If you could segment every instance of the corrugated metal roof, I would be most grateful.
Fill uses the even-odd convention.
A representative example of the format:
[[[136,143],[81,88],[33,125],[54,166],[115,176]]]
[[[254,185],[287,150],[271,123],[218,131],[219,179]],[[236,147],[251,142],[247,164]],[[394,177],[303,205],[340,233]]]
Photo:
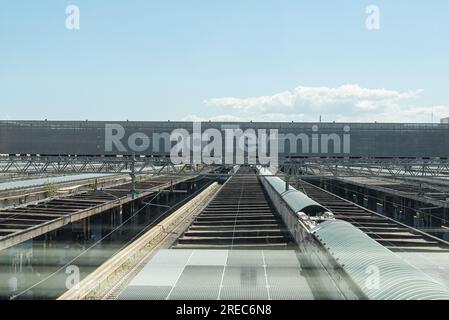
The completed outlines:
[[[277,177],[271,176],[273,177],[264,177],[278,194],[281,194],[285,192],[286,190],[286,182]],[[289,185],[289,190],[294,190],[296,189]]]
[[[331,220],[322,223],[312,231],[323,245],[333,256],[369,299],[382,300],[396,300],[449,299],[449,289],[403,260],[398,256],[369,237],[360,230],[348,223],[340,220]]]
[[[286,188],[286,182],[278,177],[273,175],[269,169],[260,167],[259,169],[259,173],[273,188],[284,200],[292,210],[292,211],[296,213],[303,212],[309,215],[315,215],[320,212],[328,211],[324,207],[290,185],[288,185],[288,191]]]
[[[328,211],[324,207],[319,204],[301,192],[294,189],[285,192],[281,194],[281,196],[291,209],[296,213],[303,212],[307,214],[313,216],[318,213],[322,213]]]

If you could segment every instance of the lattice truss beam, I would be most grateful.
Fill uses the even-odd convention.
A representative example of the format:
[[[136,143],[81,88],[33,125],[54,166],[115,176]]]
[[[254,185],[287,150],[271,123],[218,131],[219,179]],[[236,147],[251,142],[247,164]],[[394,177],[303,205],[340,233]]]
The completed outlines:
[[[115,173],[132,173],[175,174],[182,175],[210,173],[211,166],[201,165],[175,165],[166,157],[100,157],[58,156],[0,156],[0,173],[37,174]],[[359,159],[337,158],[302,158],[300,159],[279,159],[279,172],[292,176],[370,176],[401,177],[405,176],[418,177],[449,177],[449,159],[383,159],[367,158]]]
[[[2,156],[0,159],[0,173],[37,174],[69,174],[92,173],[131,173],[140,174],[144,173],[163,174],[177,174],[181,175],[200,174],[209,170],[206,165],[175,165],[166,158],[148,158],[116,157],[81,157],[59,156]]]
[[[287,159],[281,163],[281,171],[288,175],[295,176],[348,176],[353,177],[360,176],[393,177],[449,177],[449,160],[445,159],[377,159],[373,158],[357,159],[326,158],[310,159]]]

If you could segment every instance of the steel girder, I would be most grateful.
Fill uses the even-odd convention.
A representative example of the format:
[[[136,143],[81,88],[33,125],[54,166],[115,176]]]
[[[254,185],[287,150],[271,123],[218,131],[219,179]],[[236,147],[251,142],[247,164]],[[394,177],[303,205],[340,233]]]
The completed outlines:
[[[91,173],[129,173],[176,174],[181,175],[194,173],[198,174],[207,173],[212,166],[187,164],[181,165],[174,165],[168,157],[117,157],[75,156],[0,156],[0,173],[37,174],[68,174]],[[279,171],[290,176],[342,176],[415,177],[449,177],[449,159],[398,159],[392,158],[386,159],[370,158],[286,158],[279,160]]]

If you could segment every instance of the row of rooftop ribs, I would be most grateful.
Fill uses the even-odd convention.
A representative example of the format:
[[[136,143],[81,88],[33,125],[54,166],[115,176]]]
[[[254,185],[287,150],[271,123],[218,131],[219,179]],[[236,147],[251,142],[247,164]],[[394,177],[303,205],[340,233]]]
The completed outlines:
[[[314,256],[323,263],[323,267],[330,273],[338,273],[337,279],[347,279],[348,286],[338,281],[335,282],[347,298],[386,299],[417,300],[422,299],[449,299],[449,280],[442,272],[448,264],[449,243],[348,201],[320,188],[300,180],[298,184],[298,190],[287,184],[280,177],[270,176],[266,169],[260,167],[261,178],[267,190],[271,190],[269,198],[274,199],[289,229],[302,250],[307,252],[306,256]],[[375,270],[377,285],[370,284],[373,269]],[[291,210],[284,210],[285,206]]]
[[[389,218],[364,208],[324,190],[304,181],[299,181],[299,189],[309,197],[320,204],[334,214],[334,218],[348,222],[356,227],[385,247],[392,251],[398,251],[402,252],[407,251],[415,252],[422,251],[449,251],[447,244],[434,237],[411,228],[408,226],[397,222]]]
[[[274,207],[256,174],[256,168],[242,167],[236,172],[243,175],[235,175],[228,179],[218,193],[198,216],[188,229],[178,240],[173,248],[196,248],[251,249],[262,248],[266,249],[283,248],[294,245],[294,242],[281,218]]]
[[[2,209],[0,212],[0,245],[8,239],[25,234],[29,233],[37,228],[45,226],[62,219],[72,217],[76,214],[99,208],[105,205],[128,198],[130,198],[131,182],[97,190],[93,189],[62,197],[57,197],[47,200],[22,206]],[[135,182],[135,188],[138,193],[147,193],[160,187],[168,185],[180,178],[171,176],[160,176],[147,181]]]
[[[299,226],[333,255],[336,261],[346,261],[340,265],[356,281],[363,282],[364,271],[361,266],[366,267],[374,261],[385,267],[385,274],[392,288],[399,288],[409,281],[423,283],[423,287],[409,291],[406,287],[412,287],[412,283],[405,287],[403,292],[387,289],[365,293],[368,298],[449,298],[449,291],[431,280],[414,268],[399,260],[394,252],[448,253],[449,247],[446,242],[384,216],[357,205],[304,181],[299,181],[298,189],[291,187],[280,177],[272,175],[267,169],[243,166],[238,168],[237,173],[226,180],[219,191],[202,210],[188,228],[172,246],[176,249],[292,249],[297,250],[300,243],[295,233]],[[120,185],[99,190],[92,190],[63,197],[0,211],[0,243],[4,240],[82,211],[93,209],[114,201],[130,197],[131,184]],[[161,176],[147,181],[136,183],[135,188],[138,193],[147,193],[180,179],[180,177]],[[280,202],[288,209],[288,217],[280,210]]]
[[[370,299],[449,299],[449,291],[446,286],[399,257],[395,252],[418,253],[449,253],[449,247],[446,242],[353,203],[306,182],[300,180],[297,190],[263,168],[240,167],[236,174],[227,180],[221,189],[196,218],[187,230],[174,245],[175,249],[221,248],[226,249],[292,249],[321,258],[311,250],[305,250],[304,243],[315,242],[319,245],[311,245],[324,253],[354,286],[354,296]],[[381,271],[383,283],[380,288],[367,288],[365,285],[368,275],[366,271],[374,265]],[[355,297],[350,293],[346,293],[348,297]]]
[[[257,169],[249,167],[240,167],[237,175],[230,178],[202,212],[197,217],[194,222],[178,241],[175,248],[249,248],[254,247],[275,248],[283,248],[293,245],[294,241],[290,235],[286,226],[278,213],[256,173]],[[321,212],[331,214],[332,218],[349,222],[382,245],[392,251],[449,251],[446,243],[391,219],[364,208],[304,181],[299,181],[299,187],[294,197],[289,196],[285,198],[302,203],[312,200]],[[285,189],[285,184],[279,179],[275,186],[278,192],[282,193]],[[303,209],[308,213],[307,205]]]

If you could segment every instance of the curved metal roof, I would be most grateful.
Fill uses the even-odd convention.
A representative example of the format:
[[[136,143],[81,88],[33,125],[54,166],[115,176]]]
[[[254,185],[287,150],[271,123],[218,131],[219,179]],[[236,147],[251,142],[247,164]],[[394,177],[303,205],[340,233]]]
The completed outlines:
[[[288,185],[288,190],[286,190],[286,182],[278,177],[274,176],[269,169],[265,168],[259,168],[259,173],[273,188],[284,200],[292,210],[296,213],[303,212],[309,215],[315,216],[319,213],[322,213],[328,210],[313,200],[303,193],[297,190],[293,186]]]
[[[303,212],[310,216],[314,216],[320,213],[324,213],[328,210],[307,196],[303,193],[293,188],[289,190],[282,193],[281,196],[284,200],[295,213]]]
[[[287,191],[286,188],[286,182],[281,179],[277,177],[272,176],[270,177],[264,177],[279,195]],[[296,189],[289,185],[289,190],[296,190]]]
[[[412,266],[349,223],[339,220],[329,220],[318,225],[312,232],[323,245],[333,256],[369,299],[380,300],[406,300],[449,299],[449,289],[421,271]]]

